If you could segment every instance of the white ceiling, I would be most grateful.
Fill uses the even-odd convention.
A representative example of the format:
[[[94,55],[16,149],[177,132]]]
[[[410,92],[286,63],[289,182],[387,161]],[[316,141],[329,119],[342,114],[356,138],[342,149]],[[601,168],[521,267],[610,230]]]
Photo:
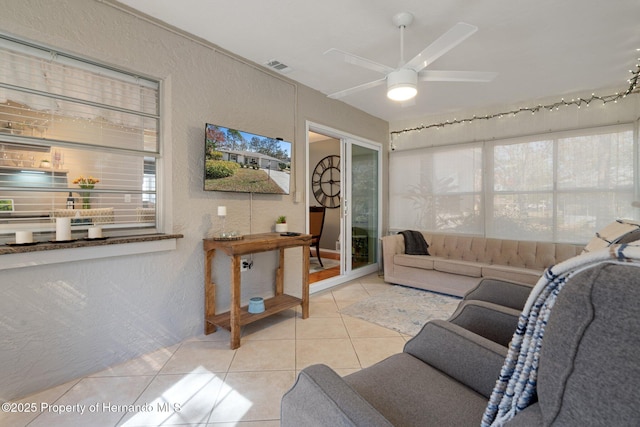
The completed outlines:
[[[499,72],[498,76],[492,83],[450,83],[420,82],[415,105],[404,107],[386,98],[386,86],[380,86],[340,99],[346,103],[388,121],[403,120],[422,116],[503,105],[585,91],[608,94],[597,90],[616,88],[625,90],[640,53],[640,0],[381,0],[235,0],[118,0],[124,4],[259,64],[276,59],[292,68],[287,77],[327,94],[383,77],[377,73],[322,54],[330,48],[338,48],[392,67],[398,66],[400,41],[399,32],[390,19],[399,11],[411,11],[416,18],[405,32],[405,59],[410,59],[459,21],[480,27],[477,32],[429,66],[429,70],[470,70]]]

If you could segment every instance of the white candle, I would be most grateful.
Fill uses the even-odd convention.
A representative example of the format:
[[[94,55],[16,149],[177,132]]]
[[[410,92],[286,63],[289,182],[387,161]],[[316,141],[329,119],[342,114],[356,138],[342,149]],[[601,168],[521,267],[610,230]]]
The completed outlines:
[[[67,217],[60,217],[56,219],[56,241],[62,241],[71,240],[71,218]]]
[[[88,238],[93,239],[98,238],[102,238],[102,228],[98,226],[93,226],[95,227],[89,227],[88,230]]]
[[[33,238],[32,231],[17,231],[16,234],[16,243],[21,244],[31,243],[33,242]]]
[[[227,213],[226,206],[218,206],[218,216],[226,216]]]

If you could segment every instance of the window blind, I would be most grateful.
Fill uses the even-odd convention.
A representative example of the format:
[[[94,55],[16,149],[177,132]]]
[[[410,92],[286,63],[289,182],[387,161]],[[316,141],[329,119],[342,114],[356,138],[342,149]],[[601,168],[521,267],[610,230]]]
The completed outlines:
[[[632,124],[628,124],[532,136],[467,145],[459,145],[391,152],[389,158],[390,192],[390,226],[391,230],[415,229],[453,233],[484,235],[497,238],[578,243],[585,243],[600,229],[617,219],[639,219],[637,211],[632,205],[638,190],[637,144]]]
[[[616,219],[634,219],[637,215],[632,205],[634,199],[637,171],[633,128],[630,124],[549,134],[539,137],[531,137],[495,142],[490,145],[493,161],[489,174],[492,184],[488,186],[488,198],[491,213],[487,222],[487,231],[491,236],[514,239],[524,235],[533,237],[537,240],[577,243],[587,242],[598,231]]]
[[[99,224],[116,235],[155,231],[157,217],[156,164],[160,157],[159,138],[160,117],[159,106],[159,82],[44,47],[31,44],[0,35],[0,238],[8,239],[18,230],[28,230],[46,234],[55,230],[54,218],[61,216],[72,216],[72,228],[79,237],[88,226]]]
[[[484,213],[482,209],[483,201],[483,152],[481,143],[457,146],[392,152],[389,157],[390,181],[390,213],[391,227],[398,230],[408,229],[449,231],[473,234],[482,234]]]

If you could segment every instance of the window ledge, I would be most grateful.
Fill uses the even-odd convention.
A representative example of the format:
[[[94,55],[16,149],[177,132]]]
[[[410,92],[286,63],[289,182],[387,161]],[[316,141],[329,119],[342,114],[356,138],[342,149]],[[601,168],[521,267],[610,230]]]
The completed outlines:
[[[112,237],[102,240],[78,240],[66,243],[42,242],[28,246],[0,246],[0,270],[66,262],[138,254],[171,250],[175,250],[177,239],[185,236],[181,234],[153,234],[147,235]]]

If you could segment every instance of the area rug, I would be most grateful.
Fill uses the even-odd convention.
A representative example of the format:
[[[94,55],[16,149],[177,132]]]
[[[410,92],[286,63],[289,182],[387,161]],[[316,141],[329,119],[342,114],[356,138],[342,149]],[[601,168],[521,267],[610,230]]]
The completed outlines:
[[[388,290],[348,306],[341,310],[341,313],[371,322],[407,335],[413,336],[418,333],[426,322],[433,319],[447,319],[455,310],[461,298],[441,294],[407,287],[394,285]]]
[[[321,266],[316,258],[311,258],[309,268],[310,273],[321,271],[330,268],[341,265],[339,260],[323,258],[322,259],[323,266]]]

